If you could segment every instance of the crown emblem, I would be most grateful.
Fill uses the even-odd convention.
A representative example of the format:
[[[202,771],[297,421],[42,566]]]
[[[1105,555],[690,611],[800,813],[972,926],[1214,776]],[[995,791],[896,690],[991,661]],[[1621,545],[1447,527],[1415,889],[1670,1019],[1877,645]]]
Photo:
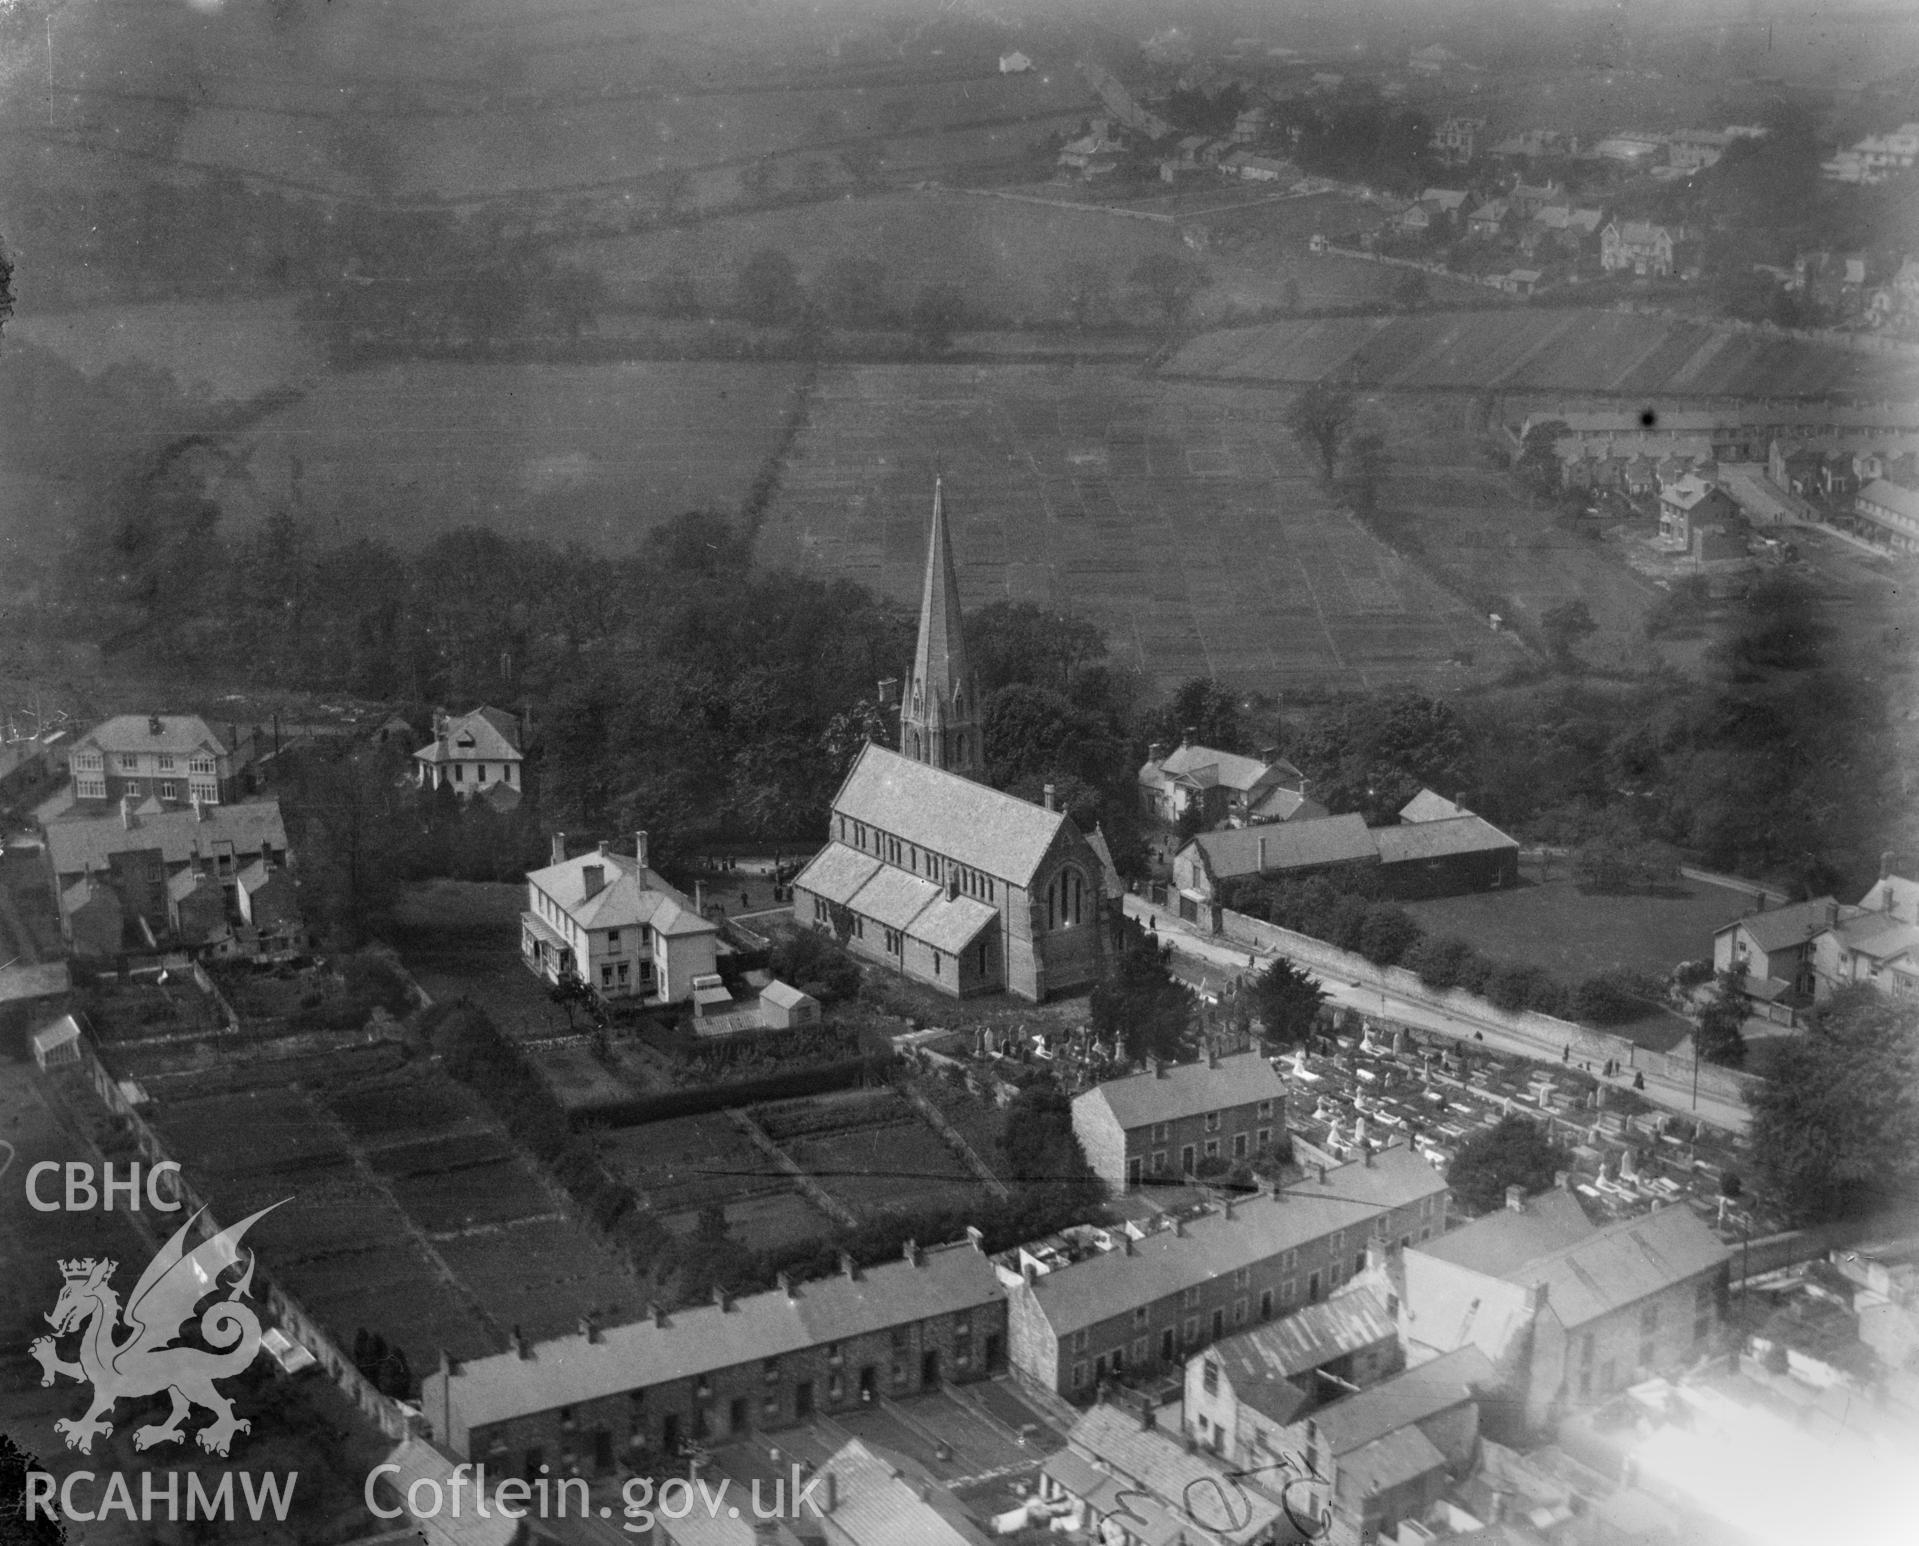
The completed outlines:
[[[61,1260],[59,1266],[63,1277],[69,1282],[78,1282],[88,1280],[97,1264],[92,1258]],[[108,1261],[105,1272],[110,1275],[117,1264]]]

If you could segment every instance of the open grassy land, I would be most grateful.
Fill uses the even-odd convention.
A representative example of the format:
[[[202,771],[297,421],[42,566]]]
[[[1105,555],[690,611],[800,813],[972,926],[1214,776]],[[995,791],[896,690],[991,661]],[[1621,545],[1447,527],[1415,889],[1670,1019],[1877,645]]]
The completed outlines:
[[[1544,872],[1530,859],[1522,867],[1522,884],[1516,889],[1404,904],[1429,934],[1460,936],[1495,958],[1527,960],[1571,982],[1602,970],[1619,967],[1661,975],[1684,960],[1710,957],[1714,930],[1752,909],[1747,893],[1701,882],[1684,880],[1671,895],[1611,895],[1584,891],[1569,877],[1563,859]]]
[[[1298,319],[1210,333],[1183,347],[1167,367],[1172,374],[1230,380],[1303,382],[1338,373],[1366,385],[1399,389],[1560,390],[1632,396],[1813,396],[1841,394],[1873,399],[1908,396],[1919,387],[1919,371],[1906,359],[1787,339],[1772,339],[1670,318],[1596,310],[1527,308],[1488,312],[1434,312],[1389,318]]]
[[[1495,611],[1523,628],[1537,625],[1543,613],[1567,601],[1583,599],[1599,631],[1580,643],[1580,657],[1610,669],[1643,670],[1660,658],[1686,654],[1684,645],[1666,645],[1656,652],[1641,632],[1645,613],[1658,592],[1595,536],[1576,531],[1516,493],[1507,474],[1488,465],[1479,448],[1476,411],[1470,399],[1447,395],[1382,394],[1365,401],[1359,422],[1385,436],[1392,469],[1380,496],[1382,533],[1480,611]]]
[[[418,362],[329,374],[299,401],[235,438],[262,505],[291,495],[338,514],[346,528],[416,541],[468,523],[626,552],[651,525],[693,508],[735,508],[778,441],[799,378],[799,366],[654,363],[579,366]]]
[[[917,599],[934,459],[942,459],[962,587],[969,606],[1004,597],[1075,607],[1105,628],[1114,655],[1167,685],[1201,674],[1264,691],[1304,684],[1465,683],[1523,661],[1525,651],[1333,508],[1281,423],[1282,395],[1139,379],[1113,368],[860,366],[827,369],[761,535],[761,561],[857,579],[907,603]]]
[[[310,379],[322,368],[322,360],[298,322],[292,297],[214,302],[179,301],[95,306],[76,311],[38,312],[30,289],[6,329],[10,339],[43,347],[90,376],[117,364],[138,362],[171,372],[191,395],[217,399],[241,399]]]
[[[1397,269],[1347,258],[1305,256],[1311,217],[1267,214],[1267,207],[1245,208],[1231,185],[1213,191],[1234,214],[1223,219],[1140,219],[1126,213],[1135,203],[1112,207],[1072,197],[1071,189],[1042,185],[991,192],[937,189],[876,194],[733,215],[646,233],[586,241],[565,249],[565,257],[603,272],[615,302],[642,303],[649,279],[677,266],[730,302],[724,286],[755,249],[771,247],[787,254],[807,284],[838,257],[872,258],[884,265],[893,304],[904,305],[927,282],[959,285],[976,316],[1012,324],[1058,320],[1063,314],[1062,283],[1076,266],[1097,265],[1111,282],[1114,320],[1157,327],[1161,315],[1126,282],[1134,266],[1149,252],[1191,256],[1186,230],[1218,226],[1204,258],[1213,283],[1195,301],[1194,316],[1205,322],[1294,303],[1307,307],[1335,307],[1383,301],[1401,275]],[[1267,240],[1265,222],[1289,235]]]

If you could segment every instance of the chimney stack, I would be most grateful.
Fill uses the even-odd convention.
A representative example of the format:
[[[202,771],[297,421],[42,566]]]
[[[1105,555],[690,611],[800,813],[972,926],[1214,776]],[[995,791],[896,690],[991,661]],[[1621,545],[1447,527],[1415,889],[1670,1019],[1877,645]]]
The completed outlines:
[[[669,1324],[666,1310],[658,1301],[649,1301],[647,1309],[653,1324],[656,1328],[665,1329]]]
[[[904,1242],[903,1249],[903,1258],[906,1263],[916,1268],[924,1265],[924,1256],[915,1240],[909,1239]]]
[[[517,1358],[530,1361],[533,1357],[533,1351],[530,1343],[524,1335],[520,1324],[516,1323],[511,1327],[511,1338]]]
[[[590,899],[598,894],[604,887],[605,868],[600,864],[591,864],[583,867],[582,873],[583,883],[583,899]]]
[[[1267,838],[1263,835],[1258,835],[1256,839],[1256,870],[1260,873],[1264,873],[1267,866]]]
[[[968,1225],[964,1231],[969,1245],[975,1250],[983,1253],[983,1232],[976,1226]]]
[[[1153,1058],[1153,1070],[1155,1079],[1165,1079],[1167,1076],[1165,1063],[1161,1059]]]
[[[1188,726],[1183,731],[1182,747],[1196,745],[1196,727]]]
[[[859,1271],[854,1259],[850,1253],[842,1251],[839,1255],[840,1268],[841,1272],[848,1281],[858,1281]]]
[[[603,839],[598,842],[597,849],[598,854],[602,857],[607,856],[610,852],[610,843]]]
[[[639,865],[643,868],[649,864],[649,854],[648,835],[645,829],[637,830],[635,835],[636,845],[636,858]]]
[[[1510,1185],[1505,1188],[1505,1206],[1507,1210],[1517,1213],[1523,1212],[1525,1207],[1525,1195],[1523,1187],[1516,1185]]]
[[[464,1372],[462,1360],[455,1357],[447,1350],[442,1348],[440,1356],[440,1367],[443,1375],[449,1377],[459,1376]]]
[[[565,862],[567,857],[566,846],[566,833],[556,830],[551,836],[550,864],[557,865]]]
[[[722,1285],[715,1284],[712,1291],[712,1301],[720,1309],[723,1314],[731,1312],[733,1308],[733,1298],[729,1291]]]
[[[798,1296],[795,1290],[793,1279],[788,1271],[780,1270],[776,1275],[776,1285],[778,1289],[790,1301],[796,1300]]]
[[[1328,1184],[1327,1173],[1327,1167],[1323,1164],[1316,1164],[1314,1168],[1316,1173],[1316,1178],[1319,1184],[1324,1185]]]
[[[1556,1189],[1569,1192],[1573,1190],[1571,1178],[1572,1173],[1567,1170],[1559,1170],[1554,1173],[1554,1184]]]
[[[1051,813],[1057,810],[1056,786],[1050,782],[1043,785],[1043,804],[1045,809]]]
[[[1154,741],[1149,744],[1148,751],[1148,761],[1155,765],[1163,761],[1166,753],[1165,743]]]
[[[1211,1069],[1218,1069],[1219,1063],[1217,1048],[1209,1044],[1207,1051],[1207,1066]]]
[[[1223,1201],[1223,1216],[1228,1221],[1232,1221],[1235,1216],[1235,1199],[1229,1194]]]
[[[592,1314],[586,1314],[579,1317],[579,1327],[580,1335],[590,1344],[600,1343],[602,1339],[600,1328],[596,1319]]]
[[[1177,1237],[1183,1238],[1185,1234],[1185,1221],[1183,1215],[1175,1214],[1173,1218],[1173,1231]]]

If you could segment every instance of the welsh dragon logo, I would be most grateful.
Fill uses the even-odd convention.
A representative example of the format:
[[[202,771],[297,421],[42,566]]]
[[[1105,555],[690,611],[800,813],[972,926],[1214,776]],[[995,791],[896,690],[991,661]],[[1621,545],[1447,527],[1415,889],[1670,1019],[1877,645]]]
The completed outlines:
[[[165,1243],[137,1282],[124,1311],[110,1281],[118,1263],[90,1258],[60,1262],[64,1283],[54,1309],[45,1316],[55,1335],[37,1338],[28,1350],[43,1368],[42,1386],[52,1385],[57,1374],[94,1386],[93,1402],[84,1417],[54,1423],[69,1447],[89,1454],[94,1439],[112,1433],[105,1418],[117,1401],[168,1392],[173,1407],[165,1423],[143,1425],[132,1434],[136,1449],[185,1440],[182,1424],[196,1405],[213,1412],[215,1420],[195,1434],[198,1444],[209,1453],[226,1457],[235,1434],[250,1430],[250,1423],[234,1416],[231,1402],[217,1393],[213,1382],[235,1376],[249,1366],[261,1346],[261,1326],[253,1309],[237,1301],[250,1293],[255,1260],[249,1251],[245,1270],[223,1299],[207,1307],[197,1325],[208,1348],[175,1344],[201,1299],[217,1291],[222,1274],[239,1263],[239,1239],[278,1202],[225,1229],[189,1251],[185,1243],[197,1212]],[[78,1329],[82,1335],[76,1363],[58,1357],[56,1339]],[[114,1335],[123,1317],[130,1333],[117,1342]]]

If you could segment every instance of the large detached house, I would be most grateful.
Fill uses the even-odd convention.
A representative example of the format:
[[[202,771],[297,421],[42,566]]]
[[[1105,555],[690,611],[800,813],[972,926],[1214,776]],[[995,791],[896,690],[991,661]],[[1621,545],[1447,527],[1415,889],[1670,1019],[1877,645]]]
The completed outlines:
[[[718,926],[701,915],[691,900],[647,866],[647,834],[639,832],[633,857],[618,853],[603,841],[595,851],[567,858],[564,834],[554,834],[551,864],[527,875],[527,909],[521,914],[523,962],[548,983],[576,975],[603,998],[637,998],[648,1003],[687,1003],[694,995],[696,982],[717,972]]]
[[[1299,770],[1271,749],[1251,758],[1194,744],[1190,736],[1169,754],[1158,742],[1152,745],[1137,777],[1142,814],[1170,826],[1193,813],[1205,827],[1315,818],[1326,814],[1325,809],[1305,797],[1306,782]]]
[[[1601,267],[1605,272],[1629,271],[1637,275],[1663,277],[1672,274],[1674,266],[1675,237],[1670,227],[1648,222],[1614,220],[1601,230]]]
[[[1244,1160],[1285,1137],[1285,1084],[1266,1059],[1256,1052],[1174,1066],[1157,1065],[1151,1071],[1105,1082],[1073,1098],[1072,1124],[1094,1172],[1114,1190],[1134,1188],[1147,1179],[1169,1183],[1195,1172],[1203,1159]]]
[[[452,717],[436,712],[434,740],[413,754],[416,781],[423,790],[449,787],[463,797],[484,793],[495,799],[516,800],[522,788],[521,772],[523,760],[518,720],[509,712],[483,705],[466,714]]]
[[[188,715],[120,715],[83,734],[72,746],[69,759],[75,798],[84,801],[118,801],[129,794],[138,800],[150,797],[169,802],[222,803],[235,797],[234,751],[200,717]]]

